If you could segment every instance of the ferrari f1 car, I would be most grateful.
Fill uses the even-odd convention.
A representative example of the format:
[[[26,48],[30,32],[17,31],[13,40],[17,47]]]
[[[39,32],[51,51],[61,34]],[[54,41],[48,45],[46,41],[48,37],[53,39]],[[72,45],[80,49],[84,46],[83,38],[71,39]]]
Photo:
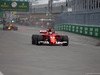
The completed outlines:
[[[5,25],[3,26],[3,30],[18,30],[18,26],[17,28],[14,24],[7,24],[9,25]]]
[[[59,45],[68,46],[69,45],[69,41],[68,36],[58,35],[60,34],[53,32],[55,31],[51,31],[53,30],[51,29],[47,30],[40,30],[40,33],[43,33],[41,35],[37,35],[33,34],[32,37],[32,44],[40,45],[44,44],[53,45]]]

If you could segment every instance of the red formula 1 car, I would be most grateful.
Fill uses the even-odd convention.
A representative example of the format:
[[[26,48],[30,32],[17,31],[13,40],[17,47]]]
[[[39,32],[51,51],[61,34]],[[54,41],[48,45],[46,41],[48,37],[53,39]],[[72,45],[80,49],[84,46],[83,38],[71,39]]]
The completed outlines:
[[[3,30],[18,30],[18,26],[17,28],[14,24],[7,24],[9,25],[5,25],[3,26]]]
[[[56,33],[50,29],[48,30],[40,30],[40,33],[44,33],[40,35],[32,35],[32,44],[40,45],[44,44],[53,45],[59,45],[68,46],[69,45],[69,41],[68,36],[58,35],[58,33]]]

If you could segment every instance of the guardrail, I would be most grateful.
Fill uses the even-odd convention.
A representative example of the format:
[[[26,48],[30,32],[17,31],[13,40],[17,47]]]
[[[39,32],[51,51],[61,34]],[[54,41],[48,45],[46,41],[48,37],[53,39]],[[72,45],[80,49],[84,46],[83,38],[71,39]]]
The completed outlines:
[[[100,26],[89,26],[83,25],[79,25],[65,24],[59,24],[61,25],[56,25],[55,28],[56,31],[65,31],[79,34],[88,36],[100,38]]]

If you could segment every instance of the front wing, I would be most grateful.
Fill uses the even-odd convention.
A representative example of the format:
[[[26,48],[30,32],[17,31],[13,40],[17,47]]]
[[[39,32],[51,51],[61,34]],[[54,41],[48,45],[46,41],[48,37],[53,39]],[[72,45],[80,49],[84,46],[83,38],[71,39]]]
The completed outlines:
[[[48,41],[38,41],[39,44],[44,44],[49,45],[51,43]],[[62,42],[57,42],[53,45],[61,45],[68,42],[64,41]]]

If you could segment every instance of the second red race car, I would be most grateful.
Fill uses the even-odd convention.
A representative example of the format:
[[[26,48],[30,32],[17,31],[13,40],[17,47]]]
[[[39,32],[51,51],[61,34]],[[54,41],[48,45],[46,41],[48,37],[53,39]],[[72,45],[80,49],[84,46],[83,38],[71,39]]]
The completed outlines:
[[[68,46],[69,44],[69,39],[67,35],[66,36],[60,35],[59,34],[54,32],[55,31],[51,31],[53,30],[51,29],[47,30],[40,30],[40,33],[43,33],[40,35],[33,34],[32,37],[32,44],[41,45],[45,44],[52,45],[59,45]]]
[[[3,30],[18,30],[18,27],[13,24],[7,24],[9,25],[4,25],[3,28]]]

